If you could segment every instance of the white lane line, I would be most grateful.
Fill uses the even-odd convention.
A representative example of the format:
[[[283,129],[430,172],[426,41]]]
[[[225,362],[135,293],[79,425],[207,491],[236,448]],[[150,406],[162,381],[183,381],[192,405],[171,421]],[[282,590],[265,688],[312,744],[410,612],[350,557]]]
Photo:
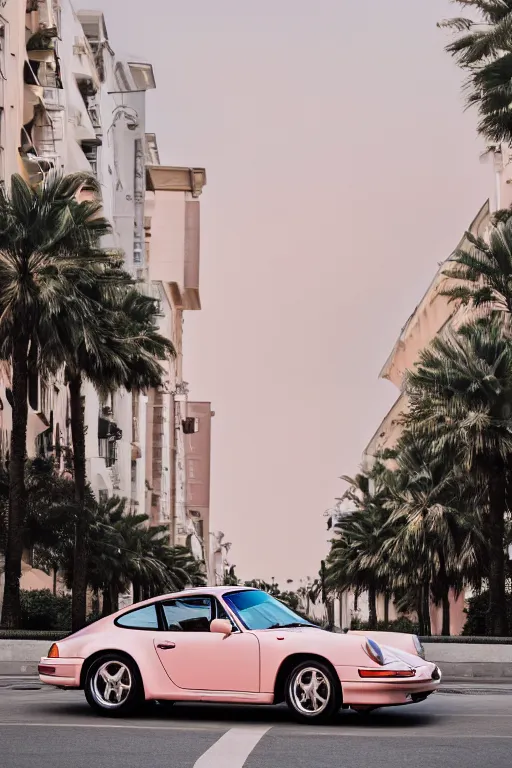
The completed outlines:
[[[225,726],[221,724],[209,724],[204,726],[199,724],[181,725],[138,725],[134,724],[126,725],[122,724],[82,723],[54,723],[50,721],[46,722],[13,722],[5,721],[0,723],[0,727],[33,728],[66,728],[101,729],[105,730],[114,729],[165,731],[174,730],[195,731],[199,730],[207,732],[225,730]]]
[[[271,726],[242,726],[233,728],[228,731],[196,761],[193,768],[242,768],[246,760],[263,736],[270,730]]]

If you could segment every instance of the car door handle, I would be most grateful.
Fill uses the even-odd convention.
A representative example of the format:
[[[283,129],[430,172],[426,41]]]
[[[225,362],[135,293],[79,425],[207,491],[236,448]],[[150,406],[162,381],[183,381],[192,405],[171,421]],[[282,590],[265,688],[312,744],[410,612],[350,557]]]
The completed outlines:
[[[171,642],[167,643],[162,643],[157,645],[157,648],[163,650],[174,649],[175,647],[175,643]]]

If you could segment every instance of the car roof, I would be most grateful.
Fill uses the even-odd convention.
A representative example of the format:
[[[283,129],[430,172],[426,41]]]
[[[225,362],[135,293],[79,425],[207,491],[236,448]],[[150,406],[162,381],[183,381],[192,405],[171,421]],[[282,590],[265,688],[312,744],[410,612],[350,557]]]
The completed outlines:
[[[224,594],[239,591],[261,591],[252,587],[238,586],[206,586],[202,587],[193,587],[177,592],[158,595],[146,600],[126,606],[117,613],[111,615],[115,617],[132,609],[136,606],[142,606],[151,604],[156,601],[191,596],[195,594],[199,594],[209,596],[221,596]]]
[[[236,591],[261,591],[251,587],[237,586],[205,586],[203,587],[193,587],[177,592],[162,596],[163,599],[168,598],[172,598],[190,595],[193,594],[198,593],[216,596],[221,596],[226,593]]]

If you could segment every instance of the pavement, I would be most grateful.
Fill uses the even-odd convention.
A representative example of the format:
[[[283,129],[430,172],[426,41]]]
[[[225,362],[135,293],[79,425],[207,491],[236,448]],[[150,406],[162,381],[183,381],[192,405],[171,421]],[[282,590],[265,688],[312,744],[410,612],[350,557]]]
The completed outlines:
[[[512,682],[496,685],[483,681],[478,696],[470,692],[474,682],[449,683],[453,688],[438,692],[421,704],[381,710],[365,717],[343,710],[331,726],[299,726],[292,721],[285,707],[261,707],[181,704],[169,709],[149,706],[146,712],[134,719],[106,720],[95,715],[86,704],[82,693],[38,686],[35,680],[0,678],[0,768],[132,768],[322,768],[368,768],[376,764],[381,768],[480,768],[483,764],[497,768],[510,768],[512,744],[512,695]]]

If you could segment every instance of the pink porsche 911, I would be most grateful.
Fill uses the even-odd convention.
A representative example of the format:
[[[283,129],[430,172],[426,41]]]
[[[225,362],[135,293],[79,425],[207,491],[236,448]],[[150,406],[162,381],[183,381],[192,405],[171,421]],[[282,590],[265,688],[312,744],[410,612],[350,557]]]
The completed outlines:
[[[52,645],[47,657],[40,660],[39,671],[41,682],[68,689],[83,689],[90,705],[101,714],[119,716],[134,712],[145,701],[174,702],[184,701],[228,703],[277,704],[285,701],[295,717],[302,722],[328,721],[341,707],[363,712],[385,706],[395,706],[424,700],[439,687],[441,675],[437,666],[424,660],[421,644],[416,636],[396,633],[331,633],[306,621],[270,595],[260,590],[238,587],[194,588],[139,603],[100,620]]]

